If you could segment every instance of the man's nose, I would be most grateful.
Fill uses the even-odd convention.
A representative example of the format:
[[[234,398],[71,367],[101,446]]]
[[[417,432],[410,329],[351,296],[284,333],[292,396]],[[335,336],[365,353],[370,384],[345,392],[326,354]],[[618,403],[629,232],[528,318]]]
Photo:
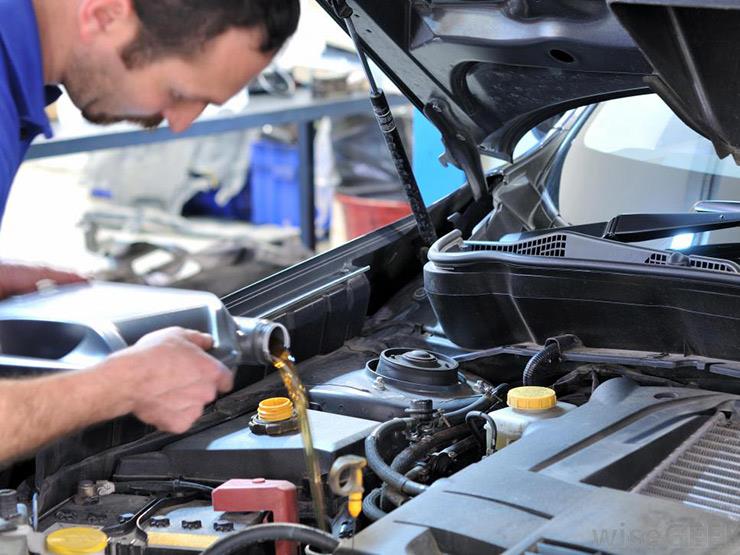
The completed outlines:
[[[195,119],[202,113],[207,104],[200,102],[189,102],[187,103],[180,103],[176,106],[163,111],[164,116],[168,122],[170,128],[173,132],[178,133],[187,130]]]

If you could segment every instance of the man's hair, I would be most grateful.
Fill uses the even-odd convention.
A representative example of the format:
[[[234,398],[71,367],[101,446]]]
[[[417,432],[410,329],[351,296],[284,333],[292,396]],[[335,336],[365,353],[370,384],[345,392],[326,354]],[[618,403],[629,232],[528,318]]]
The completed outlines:
[[[139,32],[132,42],[123,49],[121,57],[128,68],[144,65],[165,56],[191,57],[203,48],[206,42],[233,28],[259,29],[262,33],[262,41],[259,47],[261,52],[268,53],[279,49],[296,30],[300,12],[299,0],[131,0],[140,22]]]

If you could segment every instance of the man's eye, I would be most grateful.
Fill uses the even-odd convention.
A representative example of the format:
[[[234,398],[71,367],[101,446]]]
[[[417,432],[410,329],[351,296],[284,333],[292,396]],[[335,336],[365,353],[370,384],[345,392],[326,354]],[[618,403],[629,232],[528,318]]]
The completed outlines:
[[[170,90],[170,95],[171,99],[175,102],[180,102],[184,100],[184,96],[179,93],[176,91],[172,90],[171,92]]]

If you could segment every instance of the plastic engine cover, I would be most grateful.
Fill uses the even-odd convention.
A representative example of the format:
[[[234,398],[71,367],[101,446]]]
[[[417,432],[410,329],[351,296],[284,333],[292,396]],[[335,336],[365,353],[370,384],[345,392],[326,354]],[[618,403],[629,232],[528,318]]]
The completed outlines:
[[[533,424],[523,438],[444,480],[435,482],[430,489],[385,516],[342,545],[337,553],[359,555],[396,553],[505,554],[546,553],[634,555],[737,553],[740,525],[736,520],[697,505],[635,492],[635,487],[680,446],[716,412],[737,405],[737,396],[685,388],[641,387],[626,378],[609,380],[596,389],[589,402],[559,417]]]
[[[130,456],[122,459],[116,474],[120,476],[136,476],[142,474],[164,476],[182,476],[192,479],[225,481],[234,478],[259,478],[288,480],[300,486],[305,473],[305,466],[301,436],[297,432],[281,436],[257,435],[248,428],[250,416],[243,416],[170,444],[161,451]],[[309,419],[312,428],[314,444],[322,472],[326,474],[336,458],[344,454],[360,454],[363,441],[379,423],[374,421],[309,410]]]

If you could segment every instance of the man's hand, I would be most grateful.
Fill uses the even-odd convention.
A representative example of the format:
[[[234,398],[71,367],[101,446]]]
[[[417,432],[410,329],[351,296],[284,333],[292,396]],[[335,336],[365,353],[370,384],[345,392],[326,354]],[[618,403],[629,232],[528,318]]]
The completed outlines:
[[[31,452],[52,440],[95,423],[118,417],[132,412],[143,421],[165,431],[176,433],[185,432],[201,414],[204,406],[215,399],[218,392],[228,392],[233,386],[232,374],[225,366],[204,351],[213,346],[210,335],[180,328],[169,328],[146,335],[135,345],[115,353],[96,366],[80,371],[66,372],[38,378],[0,380],[0,461],[6,462]]]
[[[39,281],[46,280],[51,280],[59,284],[68,284],[88,281],[85,277],[79,274],[73,272],[56,269],[44,266],[15,263],[4,263],[0,262],[0,299],[19,294],[29,293],[36,290],[36,285]]]
[[[233,386],[233,374],[220,362],[206,353],[213,343],[211,336],[196,331],[179,328],[169,328],[146,335],[133,346],[112,355],[105,364],[108,378],[118,384],[120,393],[131,403],[131,411],[141,420],[155,426],[160,430],[175,433],[186,432],[201,414],[205,405],[215,400],[219,392],[228,392]]]

